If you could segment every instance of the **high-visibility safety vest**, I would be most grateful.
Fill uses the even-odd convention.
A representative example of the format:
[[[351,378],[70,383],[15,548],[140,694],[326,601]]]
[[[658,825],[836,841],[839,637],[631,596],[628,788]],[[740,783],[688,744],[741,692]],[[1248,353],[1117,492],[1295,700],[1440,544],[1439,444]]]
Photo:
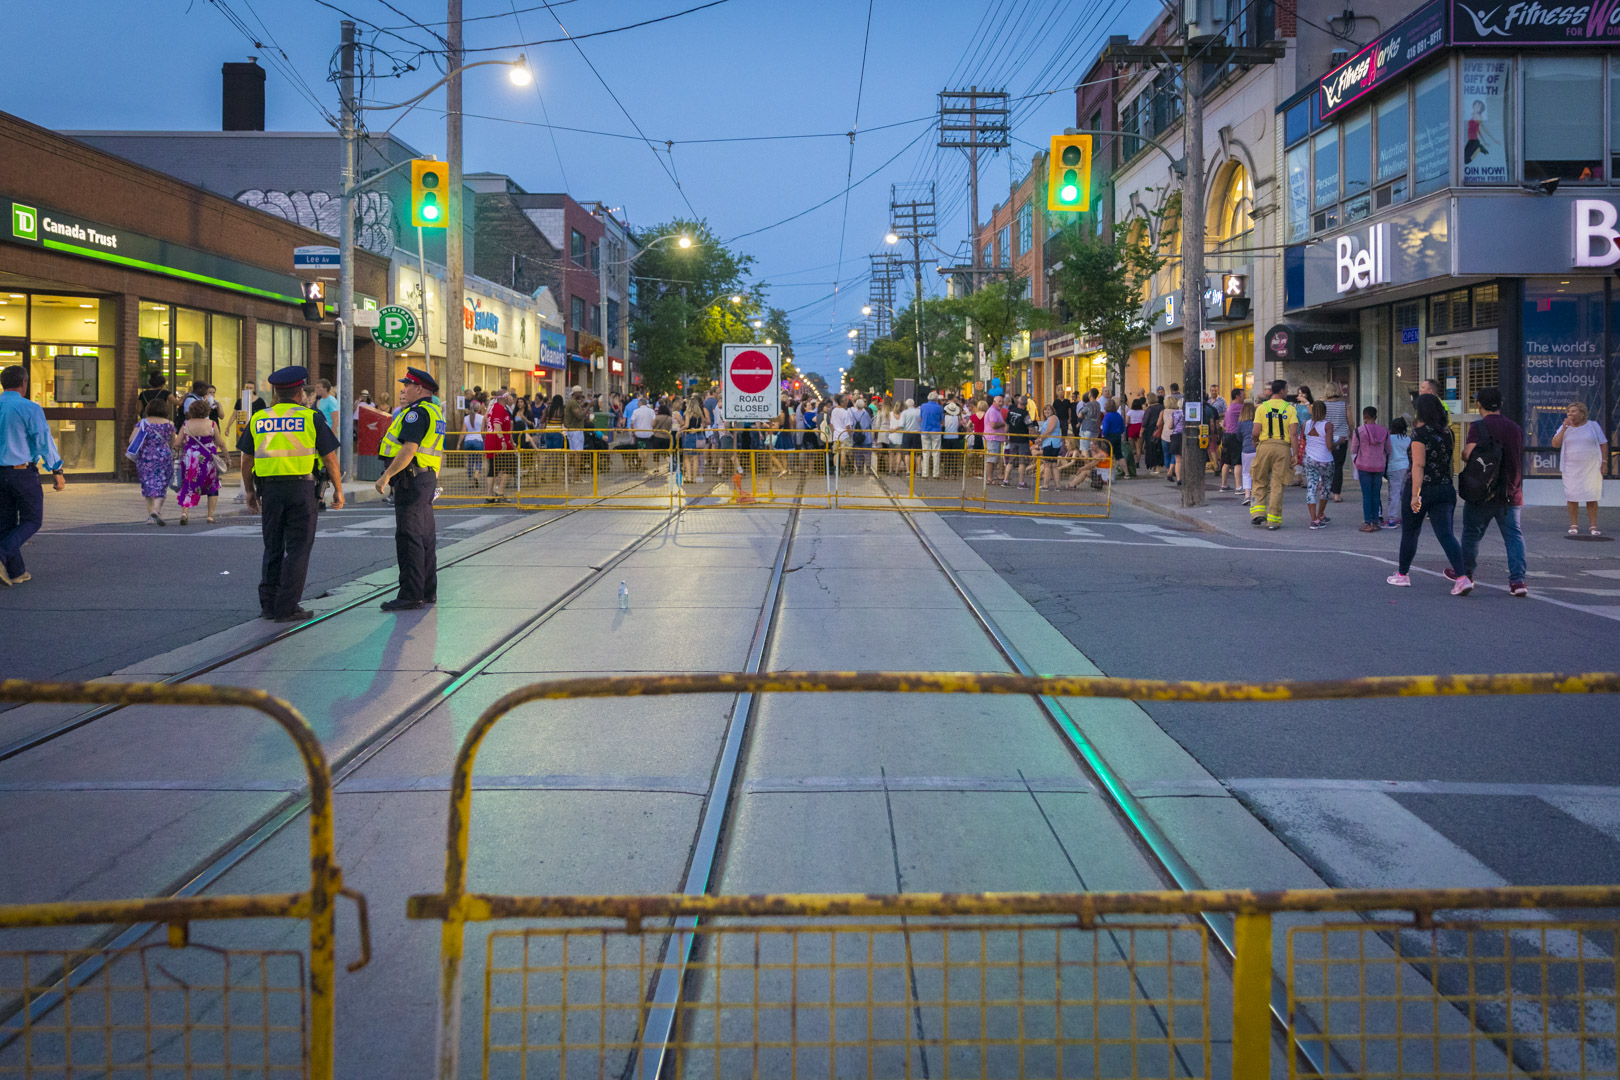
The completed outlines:
[[[417,409],[427,412],[430,422],[428,429],[417,449],[415,461],[418,466],[438,471],[440,467],[445,430],[445,423],[441,406],[430,400],[423,400],[413,405],[402,408],[396,412],[379,446],[379,456],[392,458],[398,455],[402,446],[400,439],[405,416]]]
[[[289,402],[281,402],[252,414],[253,473],[260,477],[299,477],[312,475],[317,462],[315,412],[308,407]]]
[[[1297,422],[1297,416],[1293,405],[1285,401],[1277,399],[1268,399],[1256,408],[1254,423],[1254,438],[1256,443],[1272,441],[1286,441],[1289,425]]]

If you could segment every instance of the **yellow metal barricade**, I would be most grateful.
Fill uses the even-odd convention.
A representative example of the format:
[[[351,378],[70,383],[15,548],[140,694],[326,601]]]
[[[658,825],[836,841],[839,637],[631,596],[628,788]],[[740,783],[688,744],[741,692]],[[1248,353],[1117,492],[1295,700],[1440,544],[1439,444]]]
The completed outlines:
[[[240,1078],[301,1077],[328,1080],[333,1076],[335,899],[342,894],[356,901],[360,915],[361,957],[349,970],[358,970],[369,958],[369,935],[364,896],[345,888],[335,859],[331,774],[317,734],[293,707],[267,693],[247,688],[142,683],[52,683],[9,680],[0,683],[0,702],[112,705],[232,706],[256,710],[273,720],[294,740],[308,779],[310,878],[307,890],[292,893],[0,904],[0,930],[71,926],[167,924],[169,942],[120,949],[68,948],[0,951],[0,1077],[155,1076]],[[309,924],[309,957],[295,951],[219,949],[188,942],[191,922],[264,918],[306,920]]]
[[[818,449],[715,449],[703,446],[679,451],[675,478],[677,505],[692,509],[757,506],[830,508],[834,500],[826,452]]]
[[[1105,517],[1110,515],[1114,465],[1110,444],[1102,439],[1065,437],[1055,453],[1048,453],[1033,436],[1026,445],[1012,441],[990,445],[990,449],[967,452],[964,467],[964,508],[972,512],[1059,517]]]
[[[508,711],[533,701],[646,695],[835,692],[975,693],[1170,701],[1255,702],[1481,694],[1620,694],[1620,673],[1416,676],[1265,684],[923,672],[787,672],[755,675],[601,676],[533,684],[505,694],[477,719],[459,749],[452,774],[444,892],[410,897],[408,917],[441,921],[439,1080],[458,1079],[466,924],[520,918],[544,924],[490,933],[483,954],[481,1033],[482,1076],[687,1075],[987,1076],[1264,1077],[1272,1074],[1276,1025],[1281,1020],[1290,1075],[1299,1075],[1301,1055],[1323,1074],[1365,1077],[1614,1076],[1620,919],[1511,919],[1500,909],[1620,908],[1620,886],[1435,890],[1201,890],[1125,893],[1034,894],[519,896],[472,893],[466,888],[473,770],[480,742]],[[1216,1042],[1209,952],[1215,919],[1232,931],[1230,1045]],[[1277,1007],[1273,917],[1289,915],[1283,1012]],[[1365,919],[1309,922],[1296,915],[1337,912]]]
[[[439,507],[510,506],[526,509],[565,508],[670,509],[672,450],[645,450],[628,448],[603,450],[531,449],[508,451],[445,451],[439,478]]]

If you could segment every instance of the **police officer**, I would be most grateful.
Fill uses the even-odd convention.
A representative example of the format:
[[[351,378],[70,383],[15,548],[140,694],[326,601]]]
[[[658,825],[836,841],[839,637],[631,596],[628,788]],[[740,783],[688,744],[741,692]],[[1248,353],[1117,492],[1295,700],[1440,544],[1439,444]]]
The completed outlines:
[[[428,372],[409,367],[401,381],[401,404],[382,440],[379,453],[386,466],[375,486],[380,495],[392,483],[396,525],[396,549],[399,568],[399,589],[397,597],[380,605],[383,611],[415,610],[436,602],[436,551],[433,503],[442,456],[445,422],[441,406],[433,399],[439,385]]]
[[[277,370],[269,378],[275,404],[256,412],[236,445],[243,455],[242,470],[244,493],[249,511],[262,513],[263,557],[259,596],[262,617],[286,624],[311,618],[312,612],[299,606],[316,529],[317,498],[313,474],[318,460],[323,458],[335,484],[333,507],[341,509],[344,503],[338,457],[340,442],[320,414],[306,405],[307,370],[300,365]]]

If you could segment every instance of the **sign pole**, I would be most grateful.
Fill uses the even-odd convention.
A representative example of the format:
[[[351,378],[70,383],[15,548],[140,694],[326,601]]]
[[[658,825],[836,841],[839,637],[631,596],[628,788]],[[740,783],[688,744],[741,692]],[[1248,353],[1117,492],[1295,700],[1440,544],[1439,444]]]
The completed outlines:
[[[420,303],[422,319],[421,338],[423,346],[424,360],[423,369],[432,375],[430,322],[428,316],[428,305],[426,293],[426,280],[423,232],[423,227],[418,226],[419,284]],[[393,373],[389,373],[391,379]]]

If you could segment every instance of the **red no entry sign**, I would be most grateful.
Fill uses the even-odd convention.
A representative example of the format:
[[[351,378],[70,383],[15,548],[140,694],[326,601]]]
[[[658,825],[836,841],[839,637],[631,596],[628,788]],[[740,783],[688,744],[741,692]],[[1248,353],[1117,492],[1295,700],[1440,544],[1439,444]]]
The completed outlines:
[[[722,368],[724,375],[722,417],[729,421],[751,421],[770,420],[776,416],[780,397],[777,389],[780,367],[780,347],[775,345],[725,344],[722,349]]]

